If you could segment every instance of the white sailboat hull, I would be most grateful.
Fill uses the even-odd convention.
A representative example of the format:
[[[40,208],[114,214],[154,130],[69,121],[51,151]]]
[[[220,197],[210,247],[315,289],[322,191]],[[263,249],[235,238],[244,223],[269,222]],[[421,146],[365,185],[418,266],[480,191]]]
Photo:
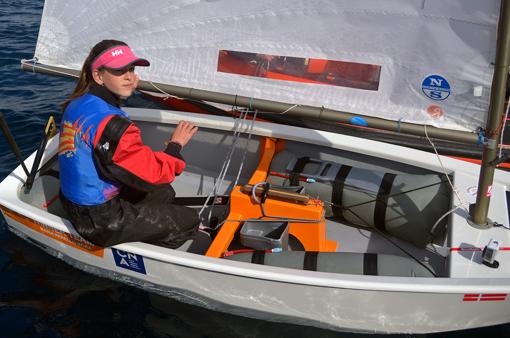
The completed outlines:
[[[447,277],[440,278],[392,277],[339,274],[272,267],[208,257],[142,243],[128,243],[94,251],[86,247],[67,220],[44,211],[19,199],[19,192],[25,177],[19,166],[0,185],[0,204],[10,230],[31,242],[35,243],[53,255],[82,270],[215,310],[268,320],[310,325],[339,331],[395,333],[424,333],[465,329],[507,323],[510,319],[510,250],[500,252],[500,269],[491,269],[480,264],[474,252],[469,259],[462,261],[469,269],[457,269],[457,253],[451,253],[447,259]],[[380,157],[437,170],[438,165],[431,154],[366,140],[259,122],[253,130],[254,134],[297,140],[372,155],[378,153]],[[138,111],[130,111],[131,118],[161,125],[174,123],[183,117],[181,113]],[[443,158],[448,170],[458,170],[457,178],[468,180],[457,184],[470,186],[471,179],[476,180],[476,172],[473,165]],[[232,128],[232,121],[222,118],[205,119],[197,115],[188,114],[184,117],[199,124],[201,129],[228,130]],[[472,238],[467,242],[478,248],[486,237],[498,236],[504,248],[510,244],[509,230],[494,229]],[[453,217],[449,235],[451,241],[468,241],[456,232],[460,226],[468,232],[473,231],[459,215]],[[507,173],[498,173],[494,186],[494,193],[505,192],[504,182],[510,183]],[[491,208],[490,216],[508,224],[508,211]],[[48,144],[43,163],[56,153],[57,140],[53,138]],[[26,162],[29,167],[34,155]]]
[[[508,285],[485,286],[480,284],[489,282],[482,280],[470,284],[463,280],[451,281],[443,285],[437,285],[438,289],[457,289],[457,292],[425,292],[407,291],[405,286],[399,285],[401,281],[371,282],[389,290],[357,289],[299,283],[309,277],[306,272],[298,272],[304,276],[296,276],[293,270],[286,277],[293,282],[261,277],[274,268],[266,267],[260,271],[253,271],[249,274],[234,274],[221,270],[244,270],[241,263],[225,261],[226,266],[219,270],[215,259],[203,257],[193,257],[202,268],[183,264],[191,254],[176,251],[172,253],[174,262],[163,261],[143,255],[144,266],[150,273],[144,275],[116,266],[110,249],[105,254],[105,258],[99,262],[88,255],[69,247],[64,248],[60,243],[29,229],[22,224],[7,218],[10,230],[17,234],[35,241],[53,255],[84,271],[119,281],[186,302],[212,309],[265,320],[315,326],[340,331],[384,333],[425,333],[466,329],[507,323],[510,303],[506,301],[479,301],[467,302],[463,300],[468,293],[491,294],[510,293]],[[144,252],[144,244],[128,244],[116,246],[131,252]],[[356,284],[355,280],[346,276],[335,276],[335,284]],[[360,284],[367,284],[368,280],[359,280]],[[251,275],[259,272],[258,278]],[[411,288],[419,285],[406,285]]]

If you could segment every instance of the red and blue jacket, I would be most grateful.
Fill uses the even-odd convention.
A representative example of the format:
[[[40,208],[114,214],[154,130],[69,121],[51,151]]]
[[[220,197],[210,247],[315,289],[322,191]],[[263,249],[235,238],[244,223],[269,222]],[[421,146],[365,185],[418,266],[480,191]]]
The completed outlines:
[[[118,106],[118,99],[103,87],[92,85],[88,93],[72,101],[65,110],[60,127],[59,158],[61,189],[63,195],[70,201],[77,205],[90,206],[102,204],[119,194],[120,189],[125,185],[140,191],[148,192],[161,187],[166,187],[185,169],[185,162],[180,154],[181,146],[175,143],[169,143],[165,150],[156,152],[142,142],[140,130]]]

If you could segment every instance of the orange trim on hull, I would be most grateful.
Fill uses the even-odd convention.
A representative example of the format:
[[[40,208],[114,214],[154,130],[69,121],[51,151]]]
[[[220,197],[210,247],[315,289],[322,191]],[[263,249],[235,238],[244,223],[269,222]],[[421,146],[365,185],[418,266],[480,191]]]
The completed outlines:
[[[104,257],[104,248],[95,245],[79,237],[50,227],[18,213],[1,205],[0,208],[4,214],[5,217],[8,217],[17,222],[20,223],[37,232],[79,250],[101,258]]]

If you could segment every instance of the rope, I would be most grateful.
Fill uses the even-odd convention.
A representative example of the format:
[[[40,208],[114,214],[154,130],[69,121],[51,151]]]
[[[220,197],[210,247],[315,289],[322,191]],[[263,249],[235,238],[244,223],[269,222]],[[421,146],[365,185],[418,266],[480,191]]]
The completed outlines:
[[[295,108],[300,106],[299,104],[295,104],[284,111],[282,112],[258,112],[261,114],[266,114],[279,115],[283,115],[290,111],[291,110]],[[322,114],[324,107],[322,107],[320,114]]]
[[[327,200],[321,200],[325,203],[329,205],[341,208],[344,210],[347,210],[351,208],[357,207],[375,202],[377,201],[377,197],[376,199],[372,199],[367,201],[354,204],[346,206],[344,205],[339,205]],[[388,198],[393,198],[398,196],[403,195],[416,191],[434,186],[440,184],[440,183],[434,183],[427,185],[408,190],[388,195]],[[441,183],[444,182],[445,181],[441,181]],[[364,193],[368,194],[367,192]]]
[[[399,134],[401,130],[401,123],[402,117],[400,117],[397,121],[397,130],[396,130]]]
[[[460,207],[461,206],[467,211],[468,211],[467,206],[468,205],[461,197],[458,191],[454,186],[444,166],[440,156],[434,144],[428,135],[427,130],[427,125],[424,125],[424,129],[425,135],[427,139],[431,145],[434,150],[435,153],[442,168],[443,172],[445,175],[452,190],[455,194],[460,203]]]
[[[250,126],[250,128],[248,132],[248,135],[246,145],[244,150],[243,155],[239,169],[233,186],[235,187],[237,184],[240,177],[240,175],[242,171],[246,157],[248,149],[248,146],[251,139],[255,122],[257,116],[258,110],[255,110]]]
[[[286,110],[280,113],[276,113],[279,115],[283,115],[285,114],[296,107],[300,106],[297,104],[296,104],[292,106]]]
[[[500,159],[502,158],[502,154],[503,146],[502,148],[504,132],[506,125],[510,107],[510,99],[507,104],[506,110],[503,121],[502,128],[500,135],[499,150],[498,158]]]
[[[257,114],[257,109],[254,113],[250,126],[246,143],[244,150],[242,159],[240,163],[234,184],[231,186],[235,187],[237,184],[244,166],[245,161],[249,143],[251,139],[253,129]],[[208,221],[209,223],[210,221],[214,207],[214,202],[209,210]],[[232,157],[230,155],[229,163],[223,174],[222,179],[222,183],[219,185],[223,184],[223,181]],[[245,111],[244,114],[243,122],[246,121],[249,111]],[[231,153],[233,155],[235,147],[237,141],[233,144]],[[214,199],[212,200],[216,200],[217,192],[215,190]],[[241,126],[239,128],[238,136],[241,132]],[[207,199],[204,205],[204,207],[207,203]],[[214,228],[217,229],[218,227]]]
[[[183,98],[173,95],[172,95],[166,92],[157,86],[151,81],[148,81],[153,87],[163,94],[165,94],[167,97],[164,98],[165,101],[168,97],[172,97],[176,98],[181,99]]]
[[[365,224],[367,228],[373,229],[380,235],[400,250],[405,254],[429,271],[434,277],[437,277],[436,273],[429,267],[423,262],[417,258],[415,256],[398,244],[393,240],[385,233],[381,230],[376,227],[374,227],[367,223],[364,219],[351,209],[347,209],[347,211],[351,212],[354,216],[361,220],[361,222]]]
[[[250,96],[249,104],[249,108],[248,106],[250,112],[251,111],[253,110],[252,107],[253,99],[255,98],[251,97]]]
[[[435,229],[437,226],[444,218],[458,209],[462,207],[460,206],[461,205],[457,206],[444,213],[434,224],[430,230],[429,233],[434,236],[435,230]],[[465,216],[468,217],[468,215]],[[464,210],[466,211],[465,208]]]
[[[236,119],[233,129],[234,133],[233,134],[233,140],[231,148],[224,161],[216,182],[208,196],[204,204],[199,212],[199,217],[203,213],[210,199],[213,195],[213,193],[216,197],[218,188],[222,185],[228,169],[239,138],[240,133],[241,129],[241,123],[238,121],[245,121],[247,113],[242,113],[240,117]]]
[[[485,131],[484,129],[480,127],[478,130],[478,136],[477,145],[483,145],[485,140]]]

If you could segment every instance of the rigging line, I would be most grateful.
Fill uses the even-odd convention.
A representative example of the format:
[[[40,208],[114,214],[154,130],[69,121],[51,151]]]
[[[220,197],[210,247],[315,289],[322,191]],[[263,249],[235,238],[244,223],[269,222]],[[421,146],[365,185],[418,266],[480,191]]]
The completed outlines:
[[[438,159],[440,164],[452,190],[456,196],[464,210],[468,212],[467,205],[467,204],[461,197],[458,191],[454,186],[444,166],[440,156],[434,144],[428,135],[427,130],[427,126],[425,123],[424,128],[424,132],[426,137],[433,148],[436,155]]]
[[[148,81],[153,87],[163,94],[168,95],[166,96],[184,100],[184,98],[178,96],[172,95],[166,92],[157,86],[151,81]],[[269,112],[268,113],[268,114],[279,115],[283,115],[290,111],[291,110],[299,106],[299,104],[295,104],[284,111],[279,113]],[[234,102],[231,109],[234,111],[237,107],[237,99],[238,95],[236,93],[235,97]],[[252,106],[254,97],[250,97],[248,110],[253,111]],[[195,101],[195,100],[189,100],[191,101]],[[196,101],[197,102],[202,102],[200,101]],[[61,74],[65,74],[67,73],[63,73]]]
[[[438,277],[436,273],[432,269],[409,252],[403,248],[382,231],[376,228],[374,228],[375,230],[387,240],[407,255],[430,272],[434,277]]]
[[[291,110],[299,106],[300,105],[296,104],[292,106],[284,111],[280,113],[277,113],[277,115],[283,115],[290,111]]]
[[[493,136],[499,132],[501,131],[502,133],[503,128],[506,123],[505,119],[502,118],[500,122],[494,131],[490,132],[487,132],[488,137],[492,137]],[[505,115],[506,117],[506,114]]]
[[[146,81],[152,86],[156,89],[163,94],[165,94],[167,97],[163,99],[165,100],[169,97],[172,97],[177,99],[191,102],[202,103],[207,103],[201,100],[186,98],[174,95],[171,94],[166,92],[162,89],[157,86],[156,85],[155,83],[151,81]]]
[[[502,123],[503,121],[503,124],[502,129],[500,134],[499,151],[498,158],[501,159],[502,157],[502,152],[503,148],[502,146],[503,142],[504,132],[506,125],[510,107],[510,99],[507,104],[506,111]]]
[[[446,212],[440,217],[438,219],[434,224],[429,232],[430,234],[434,236],[434,233],[435,229],[437,226],[445,217],[454,212],[462,206],[458,205],[451,209]],[[468,217],[468,216],[469,215],[465,216]]]
[[[208,203],[213,194],[216,195],[216,190],[224,171],[227,164],[230,156],[232,156],[232,148],[231,148],[226,157],[223,163],[217,178],[214,185],[208,195],[201,209],[198,214],[201,215]],[[233,144],[234,144],[238,126],[238,119],[235,119],[233,129],[234,132],[233,137]]]
[[[238,134],[239,124],[242,116],[235,120],[233,128],[234,133],[233,134],[232,146],[229,151],[223,163],[217,179],[215,184],[209,194],[202,208],[199,213],[200,216],[207,205],[208,202],[212,195],[216,196],[218,186],[221,186],[223,181],[224,175],[228,169],[231,157],[233,156],[233,149],[235,148],[236,140]]]
[[[373,229],[388,241],[399,249],[426,269],[435,277],[437,277],[436,273],[429,267],[424,263],[422,262],[417,258],[394,241],[385,233],[376,227],[374,227],[368,224],[363,218],[353,211],[349,209],[346,210],[350,212],[354,215],[354,216],[361,220],[369,229]]]
[[[215,228],[212,228],[213,232],[214,231],[218,229],[224,224],[227,222],[244,222],[248,221],[253,222],[265,222],[270,221],[272,220],[257,218],[247,218],[245,219],[226,219],[218,223]],[[266,216],[261,216],[263,217],[272,218],[277,220],[298,223],[317,223],[317,220],[298,218],[289,218],[277,216],[264,215]]]
[[[259,114],[277,115],[283,115],[290,111],[291,110],[295,108],[300,106],[300,104],[295,104],[284,111],[282,112],[259,112]],[[322,114],[322,109],[321,112]]]
[[[151,81],[146,81],[150,84],[156,89],[163,94],[167,95],[166,96],[166,97],[162,99],[165,100],[171,97],[181,100],[189,102],[193,102],[197,105],[201,105],[200,104],[216,108],[216,107],[202,100],[181,97],[179,96],[173,95],[164,91],[164,90],[158,87],[155,83]],[[203,108],[201,107],[199,106],[199,108]]]
[[[281,216],[267,215],[264,203],[260,204],[263,215],[263,217],[265,217],[284,221],[288,221],[298,223],[316,223],[321,220],[325,218],[325,212],[324,210],[320,218],[321,219],[316,219],[296,218],[292,218]]]
[[[227,171],[230,165],[231,159],[235,150],[241,131],[242,122],[246,117],[246,113],[242,113],[240,117],[236,119],[234,124],[233,131],[234,131],[232,145],[229,152],[226,157],[215,184],[208,196],[206,200],[199,213],[199,217],[206,207],[212,195],[216,196],[217,194],[218,187],[221,187],[222,184]]]
[[[258,110],[255,110],[251,121],[250,128],[248,132],[248,135],[246,144],[241,162],[235,181],[233,185],[235,187],[237,184],[240,177],[240,175],[242,171],[246,157],[248,149],[248,146],[251,139],[255,122],[258,112]]]
[[[376,198],[371,200],[364,202],[347,206],[339,205],[336,204],[330,201],[324,200],[322,200],[323,202],[336,207],[343,208],[348,209],[346,208],[351,208],[356,207],[370,203],[376,202],[378,199]],[[406,191],[400,192],[390,195],[388,195],[388,198],[394,197],[409,193],[416,191],[434,186],[440,184],[440,183],[433,183],[431,184]],[[445,182],[444,180],[441,180],[441,183]]]
[[[231,186],[235,187],[237,184],[241,174],[243,168],[247,153],[250,140],[252,135],[253,129],[255,122],[257,116],[258,110],[255,110],[254,113],[253,117],[251,121],[247,139],[242,158],[234,184]],[[208,221],[210,224],[210,221],[214,207],[214,202],[209,210]],[[248,117],[249,111],[245,111],[245,117],[244,121],[246,121],[247,117]],[[216,200],[216,193],[215,195],[213,200]]]
[[[179,98],[177,99],[181,99],[183,98],[173,95],[172,95],[166,92],[157,86],[151,81],[148,81],[153,87],[163,94],[164,94],[168,97]]]

